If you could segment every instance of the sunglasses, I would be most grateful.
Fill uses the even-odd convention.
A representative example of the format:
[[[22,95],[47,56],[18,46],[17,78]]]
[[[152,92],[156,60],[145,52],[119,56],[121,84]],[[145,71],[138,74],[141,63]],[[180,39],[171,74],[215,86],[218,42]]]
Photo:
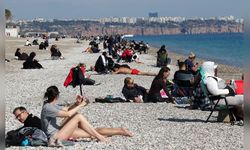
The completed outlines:
[[[16,119],[18,119],[23,112],[24,114],[24,111],[22,111],[22,112],[17,115],[16,114]]]

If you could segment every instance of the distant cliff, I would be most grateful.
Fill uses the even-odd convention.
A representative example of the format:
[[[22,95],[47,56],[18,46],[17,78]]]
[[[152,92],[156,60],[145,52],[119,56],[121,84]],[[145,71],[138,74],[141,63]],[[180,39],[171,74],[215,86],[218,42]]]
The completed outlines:
[[[98,22],[90,21],[63,21],[57,20],[53,22],[31,22],[21,26],[21,30],[23,33],[33,31],[37,31],[52,32],[56,31],[60,33],[60,34],[64,34],[72,36],[79,35],[93,35],[122,34],[145,35],[158,35],[181,34],[193,34],[216,33],[239,33],[244,32],[244,24],[232,21],[210,20],[203,21],[199,20],[194,20],[184,21],[179,23],[173,22],[163,23],[165,24],[157,23],[153,23],[141,22],[136,24],[132,24],[110,23],[102,24]]]

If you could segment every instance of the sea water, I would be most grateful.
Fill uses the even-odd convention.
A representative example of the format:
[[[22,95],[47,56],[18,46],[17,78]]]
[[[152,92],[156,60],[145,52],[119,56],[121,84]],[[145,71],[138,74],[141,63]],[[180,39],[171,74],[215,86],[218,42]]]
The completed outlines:
[[[195,53],[198,58],[202,58],[208,60],[215,61],[216,63],[220,63],[242,68],[247,52],[244,39],[244,33],[225,33],[223,34],[208,34],[186,35],[170,35],[148,36],[137,36],[126,38],[126,39],[138,41],[143,41],[149,44],[150,46],[158,48],[162,45],[166,45],[168,50],[177,53],[182,54],[187,56],[191,51]]]

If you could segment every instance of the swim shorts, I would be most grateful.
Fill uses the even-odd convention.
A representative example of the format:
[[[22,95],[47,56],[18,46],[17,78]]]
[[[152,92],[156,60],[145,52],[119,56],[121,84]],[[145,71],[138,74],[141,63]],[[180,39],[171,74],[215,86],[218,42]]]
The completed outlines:
[[[132,69],[131,74],[134,75],[138,75],[140,71],[136,69]]]

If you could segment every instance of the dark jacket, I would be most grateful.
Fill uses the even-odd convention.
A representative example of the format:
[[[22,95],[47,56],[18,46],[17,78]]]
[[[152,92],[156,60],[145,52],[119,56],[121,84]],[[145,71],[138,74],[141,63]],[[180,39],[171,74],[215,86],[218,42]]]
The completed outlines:
[[[38,61],[30,57],[29,56],[23,64],[23,69],[38,69],[43,68],[41,64],[39,63],[38,62]]]
[[[61,57],[61,51],[60,53],[59,49],[52,47],[50,51],[51,51],[51,56],[60,57]]]
[[[192,86],[190,82],[190,80],[194,79],[194,77],[192,73],[188,71],[184,70],[179,70],[175,72],[174,77],[174,81],[178,86],[183,87],[190,87]]]
[[[135,96],[136,97],[140,95],[144,96],[143,97],[143,101],[146,97],[146,89],[144,87],[140,86],[139,86],[136,84],[135,83],[133,88],[129,88],[125,85],[122,90],[122,92],[124,96],[127,100],[135,100]]]
[[[99,73],[103,73],[103,72],[107,71],[107,66],[104,65],[102,58],[102,56],[99,56],[99,57],[96,62],[95,65],[95,71]],[[107,61],[106,57],[105,60]]]
[[[41,129],[41,122],[40,118],[37,118],[39,117],[32,115],[34,114],[29,114],[25,121],[24,122],[24,127],[38,127],[36,128]]]

